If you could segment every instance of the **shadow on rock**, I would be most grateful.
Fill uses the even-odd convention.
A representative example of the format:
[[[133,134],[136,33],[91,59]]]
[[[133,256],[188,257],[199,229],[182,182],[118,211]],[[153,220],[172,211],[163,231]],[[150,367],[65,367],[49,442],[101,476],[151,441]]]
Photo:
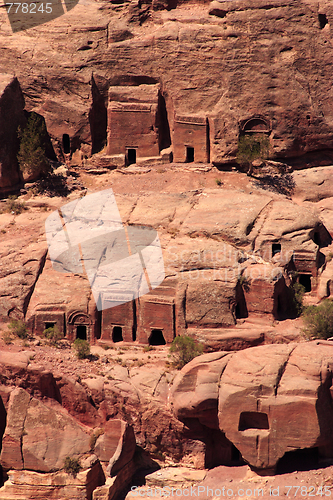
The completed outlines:
[[[278,174],[270,174],[258,177],[252,176],[255,180],[254,184],[256,187],[275,192],[289,197],[293,194],[296,184],[293,178],[292,174],[276,175]]]

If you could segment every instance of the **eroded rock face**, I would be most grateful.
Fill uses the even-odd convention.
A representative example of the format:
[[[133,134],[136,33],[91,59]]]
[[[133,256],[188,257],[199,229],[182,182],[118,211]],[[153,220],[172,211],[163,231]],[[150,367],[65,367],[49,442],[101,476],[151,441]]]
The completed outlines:
[[[62,469],[66,456],[82,455],[90,450],[89,442],[90,436],[89,429],[84,427],[77,422],[59,405],[57,409],[47,406],[37,399],[33,398],[23,389],[17,388],[11,393],[9,402],[6,427],[3,439],[3,445],[1,455],[2,466],[6,469],[23,469],[48,472]]]
[[[178,161],[186,161],[185,140],[193,134],[199,146],[194,158],[222,163],[234,160],[240,131],[251,132],[257,129],[269,135],[275,153],[283,158],[320,152],[315,161],[328,164],[332,159],[331,147],[332,135],[330,98],[332,74],[330,62],[332,57],[331,35],[332,7],[328,2],[319,3],[314,1],[274,2],[245,0],[240,2],[213,2],[211,6],[205,4],[191,5],[191,12],[184,3],[169,11],[153,9],[164,6],[166,2],[154,2],[142,5],[130,4],[118,9],[103,2],[99,5],[77,6],[65,15],[47,24],[37,27],[29,34],[12,34],[3,11],[1,19],[4,29],[1,43],[6,50],[0,66],[3,71],[15,71],[27,96],[27,106],[43,115],[60,154],[64,151],[63,134],[69,134],[71,152],[81,146],[89,153],[101,147],[106,136],[106,111],[108,87],[136,87],[159,84],[165,101],[171,141]],[[18,41],[33,36],[35,51],[29,51]],[[159,146],[160,150],[166,147],[167,132],[163,131]],[[70,29],[71,43],[65,46],[62,41]],[[43,48],[47,38],[49,47],[46,65]],[[101,131],[96,114],[101,116],[105,127]],[[95,79],[91,85],[92,71]]]
[[[330,390],[332,383],[332,363],[333,347],[327,343],[310,342],[302,344],[273,345],[250,348],[233,354],[220,353],[220,360],[215,353],[212,359],[200,357],[192,361],[177,377],[172,390],[174,410],[180,419],[191,418],[205,420],[205,413],[211,418],[211,407],[218,404],[219,429],[224,432],[229,441],[233,443],[247,462],[256,468],[273,468],[286,452],[297,449],[317,447],[331,457],[333,453],[332,426],[333,411]],[[206,394],[201,396],[199,381],[211,380],[211,387]],[[219,395],[214,388],[214,384],[219,385]],[[219,378],[218,373],[223,373]]]

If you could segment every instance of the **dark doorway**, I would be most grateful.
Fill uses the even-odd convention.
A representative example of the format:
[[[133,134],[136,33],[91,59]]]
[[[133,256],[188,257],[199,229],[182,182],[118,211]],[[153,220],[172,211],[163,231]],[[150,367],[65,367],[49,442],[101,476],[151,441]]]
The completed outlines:
[[[46,322],[45,325],[45,329],[52,328],[56,327],[55,326],[55,323],[53,322]]]
[[[123,341],[122,331],[122,327],[118,326],[116,326],[113,328],[112,337],[112,341],[116,343],[116,342],[120,342]]]
[[[63,134],[62,142],[63,144],[63,150],[65,154],[69,154],[70,152],[70,138],[68,134]]]
[[[76,330],[76,338],[78,339],[87,340],[87,327],[84,325],[77,325]]]
[[[126,162],[127,166],[136,163],[136,149],[132,148],[126,150]]]
[[[186,147],[186,161],[187,163],[192,162],[194,162],[194,148],[192,147]]]
[[[305,292],[311,292],[311,275],[309,274],[300,274],[299,277],[299,283],[305,287]]]
[[[281,252],[281,244],[277,243],[273,243],[272,246],[272,256],[273,258],[276,254]]]
[[[326,15],[324,14],[318,14],[318,18],[320,29],[322,29],[328,24],[328,20]]]
[[[244,431],[248,429],[269,429],[268,417],[266,413],[258,412],[241,412],[239,420],[239,431]]]
[[[153,329],[155,330],[152,330],[151,334],[148,339],[149,345],[157,346],[160,345],[165,345],[166,343],[166,342],[163,335],[162,330],[157,329]]]

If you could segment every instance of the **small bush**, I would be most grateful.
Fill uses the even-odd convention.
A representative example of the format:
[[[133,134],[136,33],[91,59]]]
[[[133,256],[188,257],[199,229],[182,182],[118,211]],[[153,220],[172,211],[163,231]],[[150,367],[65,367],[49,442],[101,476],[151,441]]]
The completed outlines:
[[[215,183],[218,185],[216,186],[220,186],[224,184],[223,183],[221,179],[220,178],[216,178],[215,181]]]
[[[85,340],[81,339],[76,339],[73,344],[73,347],[76,352],[78,359],[85,359],[89,357],[90,353],[90,347],[89,343]]]
[[[64,465],[64,469],[66,473],[70,474],[75,478],[81,469],[81,466],[78,459],[74,458],[71,458],[67,456],[65,459]]]
[[[180,369],[197,356],[201,355],[203,351],[203,345],[194,341],[191,337],[187,336],[177,336],[173,341],[170,347],[170,353],[172,354],[174,359],[172,364],[175,368]]]
[[[8,326],[10,333],[22,339],[27,339],[29,335],[28,333],[26,324],[21,320],[12,320],[9,324]]]
[[[4,343],[7,345],[11,344],[13,339],[11,333],[7,331],[8,332],[4,332],[2,336]]]
[[[292,305],[294,312],[296,316],[300,316],[302,314],[303,308],[303,299],[305,292],[305,287],[301,284],[297,282],[296,282],[291,285],[292,297]]]
[[[43,336],[49,340],[49,344],[56,347],[58,344],[59,340],[63,339],[63,333],[59,331],[56,325],[52,327],[50,327],[48,328],[43,331]]]
[[[238,143],[237,162],[241,165],[247,165],[251,164],[253,160],[259,159],[263,160],[269,157],[270,151],[270,145],[269,140],[267,136],[263,134],[256,134],[254,135],[245,135],[240,137]]]
[[[45,142],[47,135],[45,123],[42,117],[36,113],[31,112],[24,129],[19,128],[17,133],[20,140],[20,148],[17,157],[21,171],[31,174],[38,175],[47,172],[49,168],[49,164],[46,157],[45,150]]]
[[[15,213],[13,214],[18,215],[20,214],[27,209],[24,202],[20,202],[14,197],[16,196],[10,196],[7,201],[6,206],[6,212],[11,213]]]
[[[320,305],[316,306],[309,306],[305,308],[303,314],[304,322],[306,326],[303,332],[310,338],[318,338],[325,339],[329,338],[333,336],[333,301],[327,299],[323,301]]]

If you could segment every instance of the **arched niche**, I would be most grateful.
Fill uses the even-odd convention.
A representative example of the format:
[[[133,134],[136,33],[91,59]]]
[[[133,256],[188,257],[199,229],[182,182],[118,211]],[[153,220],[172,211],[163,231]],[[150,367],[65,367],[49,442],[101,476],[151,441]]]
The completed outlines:
[[[78,338],[84,340],[91,341],[92,321],[89,315],[81,311],[75,311],[70,313],[67,320],[67,326],[68,336],[69,340],[73,341]]]

